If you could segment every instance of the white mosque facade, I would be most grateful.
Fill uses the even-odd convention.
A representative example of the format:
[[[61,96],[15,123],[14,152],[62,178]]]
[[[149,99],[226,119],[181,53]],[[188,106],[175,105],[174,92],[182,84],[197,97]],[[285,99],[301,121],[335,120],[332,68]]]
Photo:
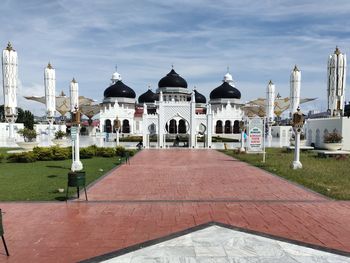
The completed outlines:
[[[100,120],[100,130],[111,137],[118,131],[119,136],[142,136],[143,146],[149,148],[151,137],[157,141],[156,147],[161,148],[166,147],[166,141],[175,141],[176,138],[184,138],[185,141],[183,145],[192,148],[199,148],[198,141],[200,137],[203,142],[204,147],[211,148],[212,140],[212,136],[218,136],[235,138],[240,139],[240,130],[239,126],[244,114],[242,107],[240,91],[235,86],[231,74],[227,73],[224,77],[222,84],[210,92],[210,99],[208,103],[206,98],[195,89],[191,90],[188,89],[186,80],[184,79],[172,69],[168,74],[159,81],[156,93],[149,89],[136,99],[136,94],[131,88],[124,84],[119,73],[116,72],[112,75],[111,84],[104,92],[104,98],[99,116]]]

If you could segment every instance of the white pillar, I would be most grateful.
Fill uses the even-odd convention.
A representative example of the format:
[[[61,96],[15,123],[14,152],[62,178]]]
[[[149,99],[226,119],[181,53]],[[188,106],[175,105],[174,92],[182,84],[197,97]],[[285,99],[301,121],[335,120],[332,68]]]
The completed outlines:
[[[266,100],[266,114],[269,131],[267,136],[268,142],[268,147],[271,147],[272,140],[271,127],[274,121],[274,111],[275,93],[275,86],[272,82],[271,79],[267,87]]]
[[[79,139],[79,134],[80,126],[78,123],[74,126],[77,128],[76,140],[72,141],[72,146],[74,150],[72,154],[72,163],[71,170],[74,171],[78,171],[83,169],[83,166],[80,160]],[[78,88],[78,84],[75,80],[74,77],[70,84],[70,99],[71,111],[72,113],[79,114],[79,103]]]
[[[300,104],[300,96],[301,76],[301,71],[297,68],[296,64],[290,76],[290,118],[297,110],[297,109]]]
[[[211,104],[208,104],[207,107],[207,119],[206,136],[206,146],[207,148],[211,148],[212,146],[212,139],[213,123],[213,119],[211,107]]]
[[[164,114],[163,95],[161,90],[160,93],[159,97],[158,122],[158,148],[163,148],[164,146]]]
[[[54,118],[55,118],[56,105],[55,88],[55,70],[49,62],[48,64],[44,71],[44,80],[45,92],[46,110],[47,118],[49,125],[49,138],[51,139],[52,135]]]
[[[4,110],[6,122],[10,123],[9,124],[9,139],[13,141],[15,137],[14,134],[14,124],[17,118],[17,96],[16,96],[18,77],[18,58],[17,53],[12,47],[10,41],[4,51],[3,49],[2,56],[3,91],[4,101]]]
[[[190,148],[195,148],[196,146],[196,131],[195,108],[196,107],[195,102],[195,93],[193,90],[191,97],[190,110]]]
[[[328,104],[328,108],[332,116],[337,116],[345,114],[344,113],[345,96],[346,78],[346,54],[341,53],[337,46],[334,54],[330,55],[328,60],[327,75],[327,86]]]
[[[242,129],[241,134],[241,145],[240,152],[244,152],[245,151],[244,144],[244,129]]]

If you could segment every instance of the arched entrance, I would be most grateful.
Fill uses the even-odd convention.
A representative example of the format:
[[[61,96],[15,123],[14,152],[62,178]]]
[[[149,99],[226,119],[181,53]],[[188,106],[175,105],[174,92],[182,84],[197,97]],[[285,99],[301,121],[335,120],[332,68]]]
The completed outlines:
[[[219,120],[216,122],[216,126],[215,133],[218,134],[222,134],[223,132],[223,124],[221,120]]]
[[[178,133],[185,134],[187,132],[186,125],[186,121],[182,119],[180,121],[179,119],[178,132]]]
[[[226,122],[225,120],[225,129],[224,127],[225,134],[231,134],[232,132],[231,121],[227,120]]]
[[[178,128],[176,122],[176,120],[175,119],[171,119],[169,123],[169,127],[168,127],[170,135],[171,134],[177,134],[178,129],[176,128]]]
[[[239,121],[237,119],[235,122],[234,120],[233,133],[236,134],[240,133]]]
[[[129,120],[125,120],[127,119],[123,120],[122,131],[122,133],[130,133],[130,129]]]
[[[112,127],[111,120],[107,119],[106,121],[105,119],[104,132],[109,133],[113,132],[112,131]]]

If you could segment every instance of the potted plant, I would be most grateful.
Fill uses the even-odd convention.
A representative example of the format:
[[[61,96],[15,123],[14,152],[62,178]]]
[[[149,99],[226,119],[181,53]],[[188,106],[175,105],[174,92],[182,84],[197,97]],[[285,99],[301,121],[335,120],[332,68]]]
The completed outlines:
[[[54,143],[58,146],[63,146],[68,143],[67,142],[66,136],[68,135],[64,132],[60,130],[56,132],[55,133],[55,138],[51,141]]]
[[[324,136],[324,148],[327,148],[325,149],[333,151],[340,150],[342,147],[342,137],[339,133],[335,132],[330,132],[332,133],[326,133]]]
[[[24,142],[17,142],[18,145],[22,148],[26,150],[31,150],[36,146],[39,144],[39,143],[35,141],[37,134],[35,130],[24,128],[25,129],[20,129],[18,132],[18,134],[22,135],[24,139]]]

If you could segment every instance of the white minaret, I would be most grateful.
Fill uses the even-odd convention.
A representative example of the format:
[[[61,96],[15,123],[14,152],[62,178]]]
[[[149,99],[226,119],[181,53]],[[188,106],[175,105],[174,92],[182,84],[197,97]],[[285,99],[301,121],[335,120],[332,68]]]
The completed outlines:
[[[267,85],[266,100],[266,113],[268,128],[268,137],[267,135],[268,141],[268,147],[271,147],[272,137],[271,131],[271,127],[274,121],[274,113],[275,93],[275,86],[270,79],[268,86]]]
[[[345,97],[346,75],[346,54],[341,53],[337,46],[334,54],[330,55],[328,60],[327,75],[327,84],[328,106],[329,111],[330,109],[331,116],[338,116],[343,115],[344,111]]]
[[[14,140],[14,125],[13,125],[17,118],[17,96],[16,96],[18,76],[18,60],[17,53],[12,47],[10,41],[7,46],[3,51],[2,56],[2,62],[3,84],[4,106],[5,118],[9,125],[9,136],[10,140]]]
[[[55,70],[49,62],[48,64],[44,71],[44,79],[45,93],[46,107],[47,119],[49,123],[49,136],[51,137],[53,129],[52,128],[55,116],[56,106],[55,101],[56,103],[55,90]]]
[[[296,112],[298,107],[300,104],[300,97],[301,77],[301,71],[297,68],[296,64],[290,76],[290,117]]]
[[[76,123],[74,127],[72,126],[71,130],[72,140],[72,160],[73,158],[71,169],[74,173],[74,171],[78,171],[83,169],[83,166],[80,160],[79,141],[79,131],[80,127],[79,123]],[[70,102],[71,114],[73,120],[73,113],[79,115],[79,101],[78,88],[78,84],[74,78],[73,79],[70,84]],[[76,134],[76,137],[74,138],[72,130],[73,128]],[[81,118],[76,118],[79,119]]]

